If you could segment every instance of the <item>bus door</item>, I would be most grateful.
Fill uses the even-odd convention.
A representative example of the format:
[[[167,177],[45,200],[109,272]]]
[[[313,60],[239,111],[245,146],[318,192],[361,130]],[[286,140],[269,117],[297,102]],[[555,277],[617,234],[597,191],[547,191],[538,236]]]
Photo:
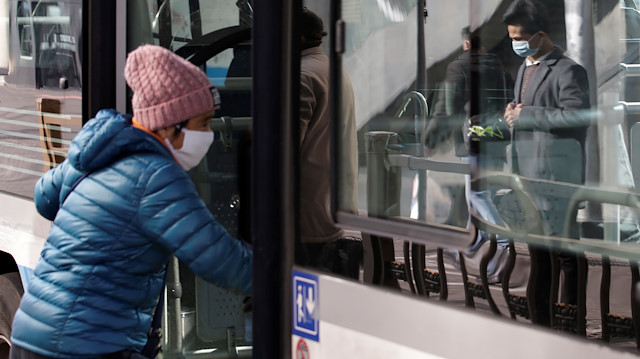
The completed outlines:
[[[250,204],[250,159],[252,115],[251,110],[251,19],[253,15],[249,1],[213,1],[203,0],[186,2],[166,1],[127,2],[128,31],[127,36],[127,52],[144,43],[151,43],[168,48],[202,69],[220,93],[222,104],[211,124],[215,140],[204,160],[190,174],[200,194],[217,221],[223,225],[231,235],[245,241],[251,241],[249,216]],[[247,311],[246,298],[219,288],[198,278],[174,258],[167,279],[167,301],[164,323],[163,357],[193,357],[212,355],[218,357],[251,357],[252,349],[251,315]]]
[[[307,4],[323,17],[336,39],[328,47],[332,57],[334,128],[344,128],[344,102],[353,98],[358,150],[358,211],[351,209],[344,198],[354,187],[343,180],[351,145],[338,130],[334,132],[335,163],[333,202],[339,226],[360,232],[365,248],[362,272],[357,281],[330,274],[320,268],[294,266],[291,288],[292,317],[291,356],[316,358],[390,356],[423,358],[494,357],[555,357],[567,350],[577,350],[584,357],[625,357],[637,351],[638,295],[638,199],[633,175],[635,138],[633,124],[639,110],[635,99],[637,4],[618,0],[580,1],[541,1],[548,13],[548,25],[533,29],[530,37],[540,32],[554,43],[554,55],[574,66],[575,82],[546,84],[559,91],[559,103],[577,95],[580,102],[561,106],[536,102],[540,97],[525,97],[519,125],[500,127],[508,104],[516,98],[524,59],[515,54],[503,17],[512,1],[466,2],[379,1],[375,3],[342,0],[338,6]],[[542,93],[547,77],[534,78],[532,87]],[[541,57],[540,74],[550,65]],[[353,93],[344,90],[347,77]]]

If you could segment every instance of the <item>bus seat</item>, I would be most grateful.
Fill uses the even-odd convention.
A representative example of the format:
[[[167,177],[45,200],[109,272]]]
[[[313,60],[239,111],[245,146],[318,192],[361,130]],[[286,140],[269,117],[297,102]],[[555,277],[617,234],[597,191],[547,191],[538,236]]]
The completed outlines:
[[[61,114],[61,101],[56,99],[46,98],[36,98],[36,104],[39,121],[40,142],[43,154],[44,165],[43,172],[45,172],[59,164],[66,158],[66,154],[68,150],[68,146],[63,146],[64,142],[62,136],[63,126],[82,126],[82,116],[72,116],[68,119],[56,115]]]

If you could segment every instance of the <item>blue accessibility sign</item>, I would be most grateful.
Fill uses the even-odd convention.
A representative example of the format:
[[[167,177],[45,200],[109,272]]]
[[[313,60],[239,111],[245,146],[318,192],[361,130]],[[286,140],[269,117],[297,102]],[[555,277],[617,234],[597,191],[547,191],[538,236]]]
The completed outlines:
[[[293,270],[292,274],[293,284],[292,282],[293,302],[293,334],[315,341],[319,341],[318,293],[318,276]]]

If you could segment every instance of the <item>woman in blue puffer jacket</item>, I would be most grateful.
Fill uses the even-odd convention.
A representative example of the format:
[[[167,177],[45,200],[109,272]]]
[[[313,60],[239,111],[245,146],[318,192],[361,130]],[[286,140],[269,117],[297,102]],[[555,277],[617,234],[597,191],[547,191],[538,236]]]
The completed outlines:
[[[118,357],[118,353],[140,352],[146,343],[155,307],[162,289],[167,265],[171,255],[175,255],[196,274],[217,285],[249,294],[251,290],[252,254],[241,242],[229,236],[223,227],[212,217],[185,171],[198,164],[213,141],[213,134],[209,128],[210,119],[219,103],[219,97],[206,76],[196,67],[165,49],[151,45],[145,45],[130,53],[125,68],[125,77],[134,94],[132,103],[134,117],[107,110],[100,111],[73,139],[67,160],[44,175],[36,185],[34,197],[39,214],[54,222],[27,291],[23,297],[13,323],[11,358],[83,358]]]

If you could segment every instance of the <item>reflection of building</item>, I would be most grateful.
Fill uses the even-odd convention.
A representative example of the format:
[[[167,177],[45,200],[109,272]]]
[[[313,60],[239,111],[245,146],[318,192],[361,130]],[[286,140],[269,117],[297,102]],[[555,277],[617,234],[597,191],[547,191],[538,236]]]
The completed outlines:
[[[0,48],[9,48],[8,55],[9,67],[7,73],[6,82],[16,84],[31,86],[38,88],[56,88],[60,87],[79,88],[81,84],[81,37],[82,25],[79,17],[73,15],[81,11],[82,1],[57,2],[53,1],[42,1],[35,3],[28,1],[5,1],[10,18],[15,16],[16,20],[9,23],[8,32],[4,37],[0,38]]]
[[[376,114],[383,111],[394,102],[394,98],[398,97],[411,90],[416,77],[417,66],[416,59],[416,7],[399,6],[378,7],[358,6],[359,1],[348,1],[343,3],[343,11],[347,12],[346,25],[347,35],[343,64],[351,78],[356,96],[357,125],[359,129]],[[427,7],[430,14],[439,14],[427,17],[425,25],[425,42],[427,49],[427,69],[437,65],[441,62],[448,63],[451,57],[459,48],[459,31],[443,31],[443,29],[460,29],[469,25],[469,13],[472,9],[479,19],[490,19],[500,4],[499,0],[473,2],[471,10],[469,1],[457,0],[444,2],[428,2]],[[389,15],[390,8],[395,15],[406,11],[404,18]],[[367,12],[358,18],[354,12],[358,10]],[[378,1],[378,3],[396,3],[398,2]]]

